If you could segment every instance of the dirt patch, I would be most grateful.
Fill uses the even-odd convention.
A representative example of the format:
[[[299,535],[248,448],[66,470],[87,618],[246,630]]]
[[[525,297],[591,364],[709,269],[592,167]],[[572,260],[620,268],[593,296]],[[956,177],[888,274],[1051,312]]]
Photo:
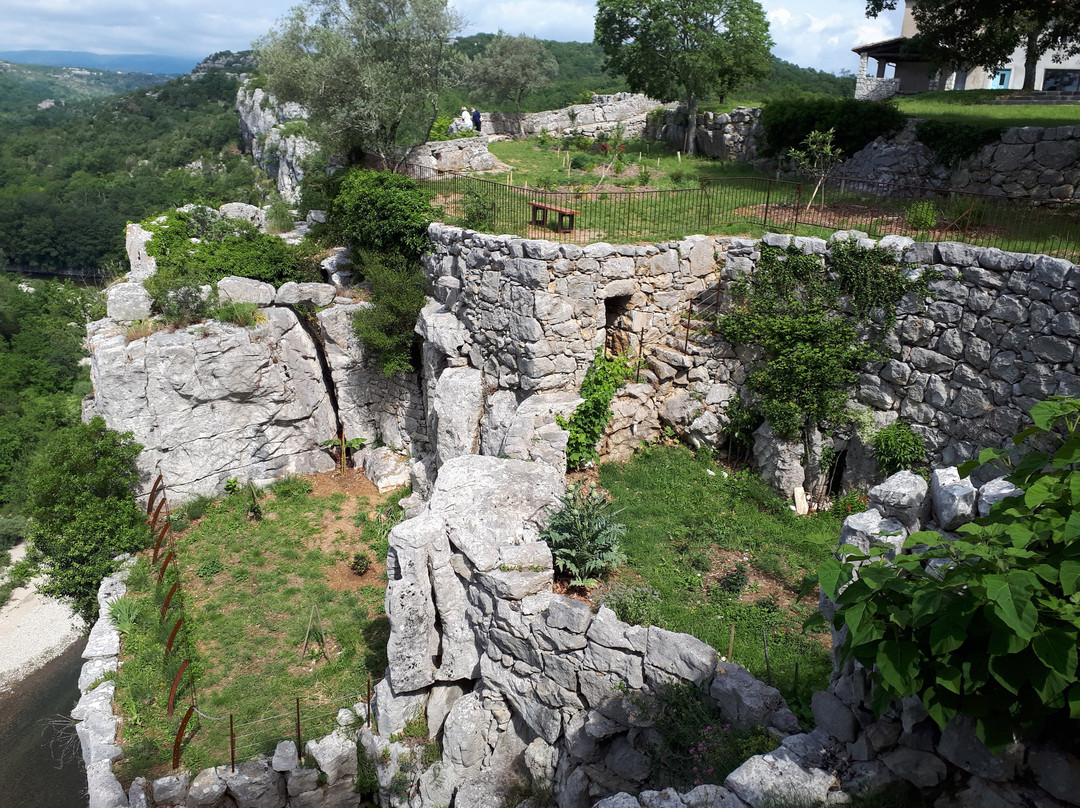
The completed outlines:
[[[345,474],[335,471],[313,475],[308,478],[313,484],[312,496],[329,497],[335,494],[343,494],[347,497],[338,510],[327,510],[323,515],[320,534],[310,540],[310,544],[331,555],[344,554],[327,573],[327,586],[334,591],[356,591],[368,585],[380,585],[384,579],[385,565],[377,560],[373,552],[365,548],[360,540],[361,528],[356,525],[361,512],[362,500],[366,500],[368,508],[381,502],[385,497],[372,482],[356,469],[348,469]],[[366,552],[370,561],[370,567],[362,576],[349,567],[354,554],[361,551]]]

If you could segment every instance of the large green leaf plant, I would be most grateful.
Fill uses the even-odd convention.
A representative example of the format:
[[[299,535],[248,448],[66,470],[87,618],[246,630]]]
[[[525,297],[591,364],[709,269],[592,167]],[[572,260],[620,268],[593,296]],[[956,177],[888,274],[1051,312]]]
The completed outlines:
[[[890,562],[879,548],[864,556],[852,546],[841,547],[841,556],[824,562],[817,573],[822,592],[838,604],[833,628],[847,630],[841,654],[874,670],[873,708],[880,714],[895,697],[917,695],[939,727],[958,715],[974,717],[979,737],[995,749],[1022,737],[1035,737],[1050,722],[1080,717],[1077,645],[1080,625],[1080,398],[1054,397],[1032,408],[1033,425],[1014,437],[1014,447],[983,450],[977,459],[960,467],[964,476],[986,463],[1008,470],[1007,480],[1023,492],[993,504],[988,516],[962,526],[954,541],[930,531],[913,533],[904,544],[907,551]]]

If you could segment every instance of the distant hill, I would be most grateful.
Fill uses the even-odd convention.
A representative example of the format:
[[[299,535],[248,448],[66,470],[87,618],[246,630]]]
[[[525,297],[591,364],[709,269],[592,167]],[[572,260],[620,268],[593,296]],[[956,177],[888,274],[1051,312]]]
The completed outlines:
[[[101,54],[89,52],[56,50],[0,50],[0,59],[23,64],[41,65],[59,67],[79,67],[110,71],[135,72],[173,76],[189,73],[201,59],[198,57],[179,57],[150,54]]]
[[[38,109],[70,102],[101,97],[163,83],[169,80],[168,76],[143,73],[106,71],[75,67],[52,67],[0,61],[0,120],[10,121],[14,118],[34,114]]]

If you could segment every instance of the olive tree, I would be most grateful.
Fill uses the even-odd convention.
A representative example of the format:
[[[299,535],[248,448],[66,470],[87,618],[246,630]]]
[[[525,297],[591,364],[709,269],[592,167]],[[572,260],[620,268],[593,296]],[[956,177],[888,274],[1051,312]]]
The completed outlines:
[[[481,97],[496,103],[509,100],[514,101],[520,124],[521,102],[527,94],[550,83],[558,73],[558,63],[538,39],[525,35],[511,36],[500,30],[482,53],[471,62],[468,73],[470,87]]]
[[[267,86],[280,100],[299,102],[308,109],[316,138],[324,148],[357,163],[365,152],[387,157],[399,146],[426,140],[436,116],[438,95],[448,81],[455,59],[451,42],[462,21],[444,0],[307,0],[307,5],[298,6],[268,34],[254,44]]]
[[[689,120],[687,152],[695,153],[694,123],[700,99],[712,93],[722,99],[743,83],[767,75],[772,67],[770,49],[772,44],[764,11],[756,0],[598,0],[594,39],[605,52],[607,69],[624,75],[632,90],[645,93],[660,100],[680,100],[685,104]]]

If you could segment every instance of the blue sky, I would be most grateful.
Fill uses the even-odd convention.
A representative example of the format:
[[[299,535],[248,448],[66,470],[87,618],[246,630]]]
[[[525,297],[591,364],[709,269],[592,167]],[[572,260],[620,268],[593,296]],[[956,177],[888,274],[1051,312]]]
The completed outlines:
[[[0,0],[0,14],[4,21],[3,49],[8,50],[34,49],[79,50],[107,53],[149,53],[201,57],[220,50],[244,50],[297,3],[293,0],[45,0]],[[873,20],[864,17],[865,0],[760,0],[770,20],[776,55],[795,64],[834,72],[857,69],[857,58],[849,51],[853,46],[899,35],[900,15],[894,11]],[[564,41],[591,41],[595,3],[570,0],[456,0],[453,5],[466,17],[465,33],[505,31]]]

